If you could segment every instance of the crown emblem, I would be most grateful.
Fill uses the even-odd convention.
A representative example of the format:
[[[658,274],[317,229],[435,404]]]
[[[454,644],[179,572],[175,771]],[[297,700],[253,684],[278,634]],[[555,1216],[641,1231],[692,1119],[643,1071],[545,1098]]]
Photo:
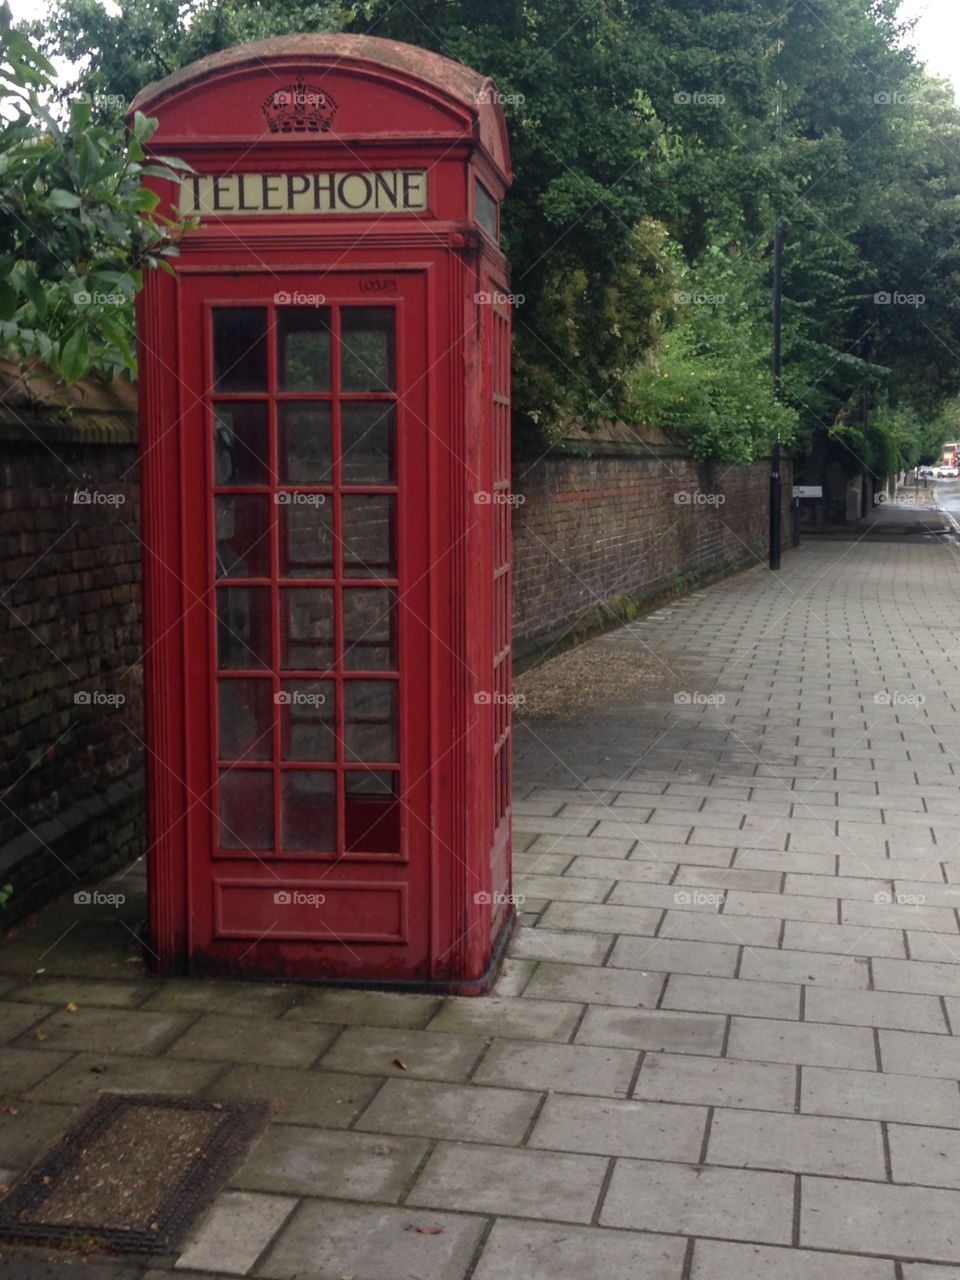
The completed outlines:
[[[322,133],[330,130],[338,108],[336,103],[327,91],[307,84],[299,77],[294,83],[272,91],[262,104],[262,110],[270,133]]]

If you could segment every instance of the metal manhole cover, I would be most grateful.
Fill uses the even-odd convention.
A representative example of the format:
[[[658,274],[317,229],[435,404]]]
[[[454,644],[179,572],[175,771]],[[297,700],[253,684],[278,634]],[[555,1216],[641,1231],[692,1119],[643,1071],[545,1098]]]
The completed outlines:
[[[162,1253],[172,1249],[201,1209],[208,1203],[258,1129],[265,1112],[261,1108],[229,1106],[168,1097],[104,1094],[77,1124],[27,1172],[0,1203],[0,1241],[66,1247],[88,1251]]]

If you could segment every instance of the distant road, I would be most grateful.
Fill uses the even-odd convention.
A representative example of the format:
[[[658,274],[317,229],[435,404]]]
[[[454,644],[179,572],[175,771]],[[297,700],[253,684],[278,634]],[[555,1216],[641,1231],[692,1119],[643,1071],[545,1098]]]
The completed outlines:
[[[955,518],[960,520],[960,479],[951,479],[936,481],[936,499],[937,505],[949,513]]]

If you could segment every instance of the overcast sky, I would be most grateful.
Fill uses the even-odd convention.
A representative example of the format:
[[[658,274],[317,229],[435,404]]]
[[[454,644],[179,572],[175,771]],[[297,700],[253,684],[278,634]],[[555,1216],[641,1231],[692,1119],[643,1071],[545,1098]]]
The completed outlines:
[[[919,18],[915,31],[914,40],[918,53],[933,74],[951,79],[956,92],[960,85],[960,0],[904,0],[901,12],[902,16]],[[9,0],[15,18],[19,19],[35,17],[45,6],[42,0]]]

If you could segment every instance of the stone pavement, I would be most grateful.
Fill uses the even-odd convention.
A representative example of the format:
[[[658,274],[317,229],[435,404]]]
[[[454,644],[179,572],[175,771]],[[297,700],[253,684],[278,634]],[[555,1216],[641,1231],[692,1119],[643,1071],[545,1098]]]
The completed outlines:
[[[517,729],[516,862],[525,915],[493,999],[447,999],[250,984],[156,980],[142,968],[130,929],[140,912],[138,870],[104,889],[129,895],[120,911],[62,902],[0,947],[1,1162],[9,1182],[101,1088],[273,1100],[272,1122],[176,1257],[152,1264],[89,1262],[77,1270],[88,1280],[248,1275],[279,1280],[574,1280],[601,1275],[672,1280],[960,1280],[960,839],[957,545],[905,536],[901,540],[806,544],[773,576],[761,567],[712,586],[592,643],[657,662],[665,683],[584,720],[521,721]],[[21,1255],[0,1262],[0,1276],[29,1280],[63,1273]]]

